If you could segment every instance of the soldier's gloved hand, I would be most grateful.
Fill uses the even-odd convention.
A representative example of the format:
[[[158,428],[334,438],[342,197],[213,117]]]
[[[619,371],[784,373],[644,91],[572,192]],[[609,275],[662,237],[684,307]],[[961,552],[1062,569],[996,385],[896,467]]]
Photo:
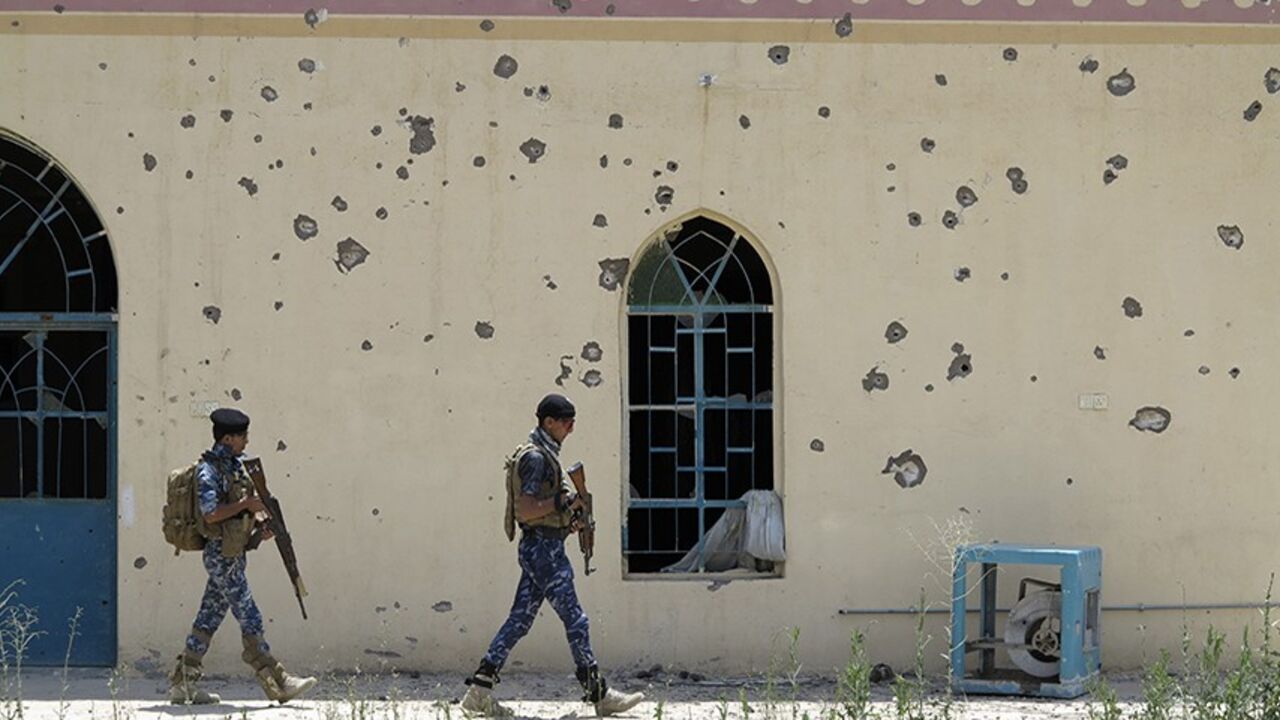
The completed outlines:
[[[554,506],[557,512],[564,512],[568,509],[572,508],[579,499],[576,494],[571,493],[566,490],[562,490],[554,497]]]

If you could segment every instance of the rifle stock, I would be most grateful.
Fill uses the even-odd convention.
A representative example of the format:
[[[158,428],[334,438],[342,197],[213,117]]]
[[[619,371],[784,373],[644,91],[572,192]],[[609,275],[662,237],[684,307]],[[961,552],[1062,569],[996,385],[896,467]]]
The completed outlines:
[[[583,501],[584,506],[581,512],[582,529],[578,532],[580,548],[584,559],[585,575],[590,575],[593,571],[591,564],[594,551],[595,533],[595,524],[593,512],[592,497],[586,486],[585,471],[581,462],[577,462],[566,471],[573,483],[576,492]]]
[[[279,500],[272,495],[267,487],[265,474],[260,458],[248,458],[243,461],[243,466],[254,484],[256,492],[266,506],[269,514],[267,524],[273,535],[289,578],[294,588],[296,597],[304,620],[308,617],[303,598],[308,594],[298,571],[297,560],[290,533],[287,528]]]

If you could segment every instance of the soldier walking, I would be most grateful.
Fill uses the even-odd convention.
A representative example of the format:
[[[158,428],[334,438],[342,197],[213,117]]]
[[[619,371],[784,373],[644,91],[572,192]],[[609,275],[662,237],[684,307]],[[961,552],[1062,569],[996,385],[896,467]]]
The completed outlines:
[[[198,614],[170,679],[169,702],[177,704],[206,704],[220,702],[219,697],[200,688],[196,684],[202,675],[202,660],[216,631],[230,609],[241,627],[243,647],[242,659],[252,667],[256,678],[269,699],[282,704],[303,694],[317,683],[315,678],[290,675],[270,653],[270,647],[264,637],[263,618],[252,596],[246,577],[246,551],[262,540],[271,539],[270,531],[259,524],[256,515],[267,512],[262,500],[254,495],[253,484],[244,471],[240,458],[248,442],[249,416],[237,410],[224,407],[211,413],[214,443],[196,466],[197,522],[206,541],[202,553],[208,579]]]
[[[583,506],[562,469],[559,456],[563,441],[573,432],[576,412],[572,403],[563,395],[551,394],[544,397],[535,410],[538,426],[531,432],[527,443],[518,447],[512,458],[515,473],[509,470],[506,527],[509,540],[513,538],[516,523],[522,531],[517,557],[522,571],[510,615],[495,636],[477,670],[466,682],[468,686],[461,708],[471,714],[507,718],[515,713],[492,698],[492,688],[500,681],[498,674],[516,643],[528,633],[543,601],[547,599],[562,620],[585,702],[594,704],[599,716],[621,713],[638,704],[645,697],[640,693],[624,693],[609,687],[600,673],[590,644],[588,619],[577,598],[572,567],[564,548],[565,537],[578,530],[573,513]]]

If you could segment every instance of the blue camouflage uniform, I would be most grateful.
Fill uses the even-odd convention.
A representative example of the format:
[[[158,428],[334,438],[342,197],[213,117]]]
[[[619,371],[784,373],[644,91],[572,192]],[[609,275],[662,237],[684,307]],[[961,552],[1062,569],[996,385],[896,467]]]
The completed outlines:
[[[214,538],[208,540],[203,550],[203,564],[209,576],[199,610],[193,625],[194,630],[206,635],[202,638],[194,632],[186,639],[186,649],[198,655],[204,655],[208,649],[208,638],[216,632],[229,609],[237,619],[244,637],[257,636],[261,653],[269,653],[270,649],[265,639],[261,639],[264,631],[263,617],[253,598],[246,577],[246,553],[232,558],[222,557],[222,539]],[[197,467],[198,501],[200,514],[207,515],[228,500],[229,482],[244,471],[240,460],[234,456],[226,445],[219,443],[205,453]]]
[[[484,664],[496,671],[501,669],[516,643],[528,633],[544,600],[549,602],[564,624],[569,647],[580,674],[597,665],[589,640],[589,621],[576,596],[573,569],[564,549],[564,537],[548,528],[532,528],[521,525],[522,533],[518,548],[518,559],[522,572],[509,616],[494,638],[484,658]],[[556,457],[560,447],[548,435],[539,429],[531,434],[530,439],[538,448],[523,455],[517,467],[523,494],[536,496],[545,482],[560,486],[560,468]]]

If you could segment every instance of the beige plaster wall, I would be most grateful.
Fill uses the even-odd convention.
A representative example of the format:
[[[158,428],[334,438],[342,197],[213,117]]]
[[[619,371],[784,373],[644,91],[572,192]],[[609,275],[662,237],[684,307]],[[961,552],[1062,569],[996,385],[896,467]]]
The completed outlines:
[[[26,137],[64,164],[102,211],[120,271],[120,485],[135,498],[120,525],[120,660],[144,668],[176,652],[196,608],[204,576],[196,556],[172,557],[157,532],[165,471],[190,459],[209,439],[202,403],[236,404],[254,416],[251,439],[290,514],[313,616],[302,622],[274,551],[253,556],[250,576],[279,656],[305,667],[471,668],[508,609],[518,570],[499,528],[501,456],[527,431],[537,397],[556,388],[560,358],[595,340],[605,351],[599,364],[577,359],[567,386],[582,418],[566,452],[586,461],[599,505],[599,573],[578,581],[601,661],[739,670],[764,667],[777,629],[798,625],[807,669],[841,664],[854,626],[869,629],[875,659],[903,665],[914,654],[910,619],[838,617],[840,607],[900,607],[948,593],[924,552],[941,524],[960,518],[978,539],[1102,545],[1106,603],[1260,601],[1277,562],[1272,537],[1276,491],[1277,233],[1275,199],[1280,182],[1280,113],[1262,85],[1274,45],[1126,43],[1121,29],[1075,44],[1010,26],[1005,44],[967,44],[960,25],[949,43],[791,42],[788,64],[770,62],[767,43],[416,38],[294,38],[8,34],[0,38],[0,129]],[[779,426],[789,559],[783,579],[731,583],[623,581],[620,568],[623,295],[600,287],[600,260],[633,257],[664,223],[705,208],[750,229],[779,279]],[[1179,635],[1180,614],[1106,614],[1105,662],[1127,666]],[[556,616],[547,611],[513,658],[528,667],[568,666]],[[922,487],[902,491],[881,468],[906,447],[921,453],[930,470]],[[435,149],[413,156],[400,110],[434,119]],[[1160,435],[1127,426],[1137,408],[1167,407],[1173,423]],[[371,254],[348,274],[335,267],[336,243],[350,236]],[[939,222],[963,184],[980,196],[953,231]],[[217,636],[214,669],[239,670],[233,628]],[[1138,86],[1127,98],[1110,95],[1105,78],[1128,67]],[[956,341],[972,354],[972,375],[946,380]],[[1191,614],[1192,625],[1239,626],[1252,613]],[[859,382],[875,366],[891,377],[888,391],[866,393]],[[1238,251],[1218,239],[1218,225],[1239,225],[1247,240]],[[302,242],[292,229],[299,213],[316,219],[319,235]],[[1078,410],[1079,393],[1107,393],[1109,410]],[[1129,164],[1113,184],[1102,182],[1107,159],[1122,153]],[[548,145],[534,165],[518,149],[531,136]],[[1005,171],[1022,168],[1030,191],[1014,195]],[[492,72],[503,53],[520,62],[510,80]],[[896,346],[882,336],[893,319],[910,329]],[[669,209],[654,202],[657,185],[676,189]],[[1143,303],[1141,319],[1122,313],[1126,295]],[[1253,123],[1241,113],[1256,98],[1267,106]],[[589,390],[578,379],[595,368],[605,381]],[[942,653],[942,615],[927,625]],[[1093,75],[1077,69],[1088,55],[1101,63]],[[522,92],[547,84],[549,101]]]

